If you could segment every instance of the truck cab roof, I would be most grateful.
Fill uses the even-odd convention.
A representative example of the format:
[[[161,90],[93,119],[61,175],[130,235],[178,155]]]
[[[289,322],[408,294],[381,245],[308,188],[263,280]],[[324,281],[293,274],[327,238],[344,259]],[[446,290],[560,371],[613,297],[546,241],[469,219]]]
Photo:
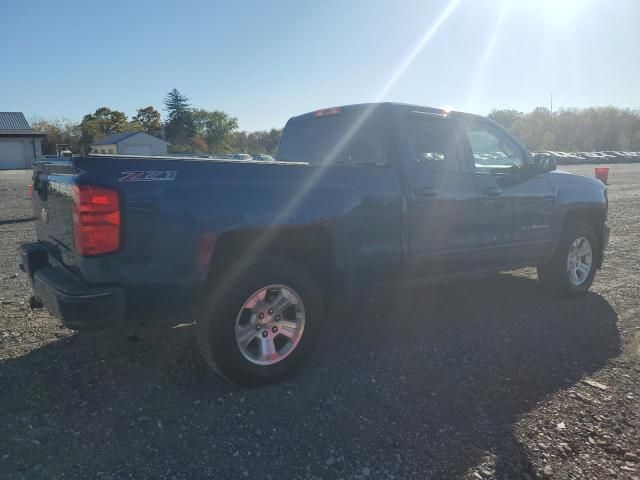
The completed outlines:
[[[445,109],[405,103],[395,102],[368,102],[370,103],[351,104],[324,108],[292,117],[290,121],[299,120],[312,117],[327,116],[340,113],[343,111],[353,111],[369,109],[373,110],[378,108],[382,108],[386,107],[394,109],[410,111],[415,111],[440,115],[461,115],[473,117],[481,117],[476,115],[454,111],[450,111]]]

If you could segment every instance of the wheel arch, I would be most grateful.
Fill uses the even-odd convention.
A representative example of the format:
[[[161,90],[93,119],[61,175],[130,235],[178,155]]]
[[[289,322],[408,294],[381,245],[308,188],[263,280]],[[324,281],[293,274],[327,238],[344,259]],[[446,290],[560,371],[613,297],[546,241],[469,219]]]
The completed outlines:
[[[598,204],[597,205],[583,206],[575,208],[565,209],[557,224],[558,228],[553,243],[553,248],[550,249],[546,260],[549,260],[555,251],[565,229],[570,223],[579,222],[583,222],[591,227],[598,241],[598,248],[601,250],[604,239],[603,237],[604,233],[603,226],[606,219],[606,210],[602,208],[602,205]],[[596,264],[596,268],[600,268],[603,256],[600,250]]]
[[[308,270],[326,296],[337,289],[337,279],[334,242],[331,233],[325,225],[291,226],[226,232],[216,239],[208,273],[207,284],[215,283],[221,280],[232,280],[228,276],[237,274],[249,266],[259,258],[268,257],[278,257],[287,259]]]

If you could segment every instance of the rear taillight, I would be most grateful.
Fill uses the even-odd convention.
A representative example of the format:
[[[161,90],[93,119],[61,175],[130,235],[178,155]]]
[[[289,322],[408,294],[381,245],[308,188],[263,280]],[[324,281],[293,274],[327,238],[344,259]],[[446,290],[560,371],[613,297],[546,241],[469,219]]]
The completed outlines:
[[[117,192],[106,188],[76,184],[73,188],[73,218],[75,250],[79,254],[85,256],[102,254],[112,252],[118,249],[120,245],[120,235],[121,217],[119,207],[119,198]]]

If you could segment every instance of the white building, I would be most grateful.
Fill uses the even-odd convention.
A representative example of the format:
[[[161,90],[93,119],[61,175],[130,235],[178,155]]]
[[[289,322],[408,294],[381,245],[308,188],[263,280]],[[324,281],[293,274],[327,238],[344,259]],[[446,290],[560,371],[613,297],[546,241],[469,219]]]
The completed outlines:
[[[167,155],[167,147],[170,143],[144,132],[136,131],[125,132],[113,134],[103,138],[91,144],[91,152],[96,153],[130,155],[137,155],[158,156]]]
[[[42,156],[41,143],[41,139],[45,134],[32,130],[29,124],[21,112],[0,112],[0,169],[23,169],[30,168],[32,161],[36,158]]]

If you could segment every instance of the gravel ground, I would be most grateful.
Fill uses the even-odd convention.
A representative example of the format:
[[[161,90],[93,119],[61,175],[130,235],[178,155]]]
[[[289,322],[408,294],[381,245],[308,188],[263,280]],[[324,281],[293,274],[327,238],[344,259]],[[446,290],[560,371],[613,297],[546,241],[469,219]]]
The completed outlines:
[[[539,292],[531,269],[406,293],[400,298],[366,295],[334,301],[329,316],[331,320],[313,358],[299,374],[286,383],[248,391],[226,384],[210,373],[198,356],[191,326],[144,333],[138,344],[113,335],[77,335],[40,310],[31,311],[26,303],[29,293],[27,277],[18,271],[17,244],[35,236],[26,190],[29,174],[0,171],[0,478],[321,478],[325,479],[408,478],[532,479],[537,478],[640,478],[640,296],[640,165],[611,165],[610,220],[613,229],[604,269],[598,274],[592,292],[579,299],[552,299]],[[592,175],[592,166],[563,168]]]

